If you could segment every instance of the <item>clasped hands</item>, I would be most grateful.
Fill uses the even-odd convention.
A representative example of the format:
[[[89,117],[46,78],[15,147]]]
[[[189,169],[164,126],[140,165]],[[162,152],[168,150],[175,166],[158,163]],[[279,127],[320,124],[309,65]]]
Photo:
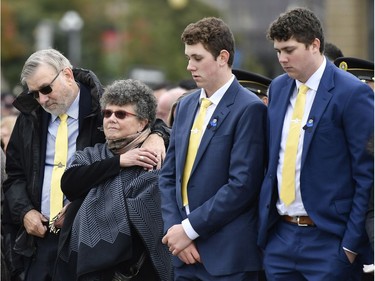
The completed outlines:
[[[176,256],[182,261],[186,264],[193,264],[197,262],[201,262],[199,253],[193,240],[190,239],[186,234],[181,224],[173,226],[168,230],[166,234],[162,239],[162,243],[167,245],[172,255]]]

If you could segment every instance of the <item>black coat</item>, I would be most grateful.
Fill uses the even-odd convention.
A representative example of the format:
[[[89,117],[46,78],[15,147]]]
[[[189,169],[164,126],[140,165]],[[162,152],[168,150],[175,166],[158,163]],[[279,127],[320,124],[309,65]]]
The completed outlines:
[[[22,235],[27,238],[18,242],[24,245],[16,245],[20,250],[28,256],[32,255],[33,249],[32,236],[27,235],[23,227],[23,218],[26,213],[32,209],[41,211],[41,196],[44,174],[44,165],[46,153],[46,142],[48,129],[48,125],[51,115],[44,110],[35,99],[23,91],[15,100],[13,105],[21,112],[15,124],[6,154],[6,172],[8,177],[3,186],[5,197],[2,224],[6,232],[8,228],[16,228],[18,232],[17,237]],[[79,134],[76,143],[77,150],[105,141],[105,137],[102,129],[102,118],[99,101],[104,89],[94,73],[88,70],[82,69],[73,69],[75,79],[80,88],[79,115]],[[9,249],[13,245],[4,245]]]

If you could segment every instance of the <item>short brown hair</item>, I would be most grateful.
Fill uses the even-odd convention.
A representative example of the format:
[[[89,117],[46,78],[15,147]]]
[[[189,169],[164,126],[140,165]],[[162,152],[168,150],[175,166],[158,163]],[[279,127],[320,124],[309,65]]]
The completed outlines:
[[[228,65],[232,66],[234,58],[234,53],[235,44],[234,37],[229,27],[225,24],[223,20],[213,17],[208,17],[202,19],[195,23],[191,23],[186,27],[181,36],[181,40],[186,44],[191,45],[202,43],[205,49],[209,51],[214,57],[216,59],[219,55],[222,50],[225,50],[229,52],[230,56],[228,60]]]

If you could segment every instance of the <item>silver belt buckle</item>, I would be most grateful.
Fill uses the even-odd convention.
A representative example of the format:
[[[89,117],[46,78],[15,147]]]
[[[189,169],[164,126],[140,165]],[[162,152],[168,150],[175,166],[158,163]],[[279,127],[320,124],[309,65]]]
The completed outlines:
[[[300,223],[300,216],[297,216],[297,224],[298,226],[307,227],[308,225],[309,224],[304,224]]]

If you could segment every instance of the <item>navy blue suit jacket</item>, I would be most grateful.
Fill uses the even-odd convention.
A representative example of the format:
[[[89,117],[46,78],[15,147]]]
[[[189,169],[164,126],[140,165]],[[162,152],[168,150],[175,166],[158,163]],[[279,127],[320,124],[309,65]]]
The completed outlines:
[[[313,120],[313,125],[305,128],[301,166],[300,182],[302,201],[308,214],[316,224],[318,228],[342,238],[342,246],[355,252],[361,252],[365,238],[365,217],[369,199],[370,189],[373,184],[373,157],[367,149],[367,145],[373,133],[374,106],[373,102],[374,94],[371,88],[352,75],[343,71],[328,61],[319,85],[309,116],[308,120]],[[286,112],[290,97],[295,87],[295,80],[284,74],[273,80],[269,89],[268,127],[269,157],[268,169],[262,187],[260,199],[260,224],[259,243],[262,247],[266,245],[268,231],[279,217],[276,208],[276,201],[278,197],[277,180],[276,176],[284,117]]]
[[[266,107],[257,96],[241,86],[235,79],[216,108],[210,120],[216,119],[217,123],[208,126],[202,138],[188,184],[188,193],[190,213],[188,217],[193,228],[200,235],[195,241],[203,264],[208,272],[212,275],[225,275],[238,272],[259,270],[261,266],[259,251],[256,244],[257,236],[257,204],[260,188],[264,174]],[[180,224],[186,217],[181,196],[181,186],[190,132],[199,104],[200,90],[181,100],[176,111],[176,117],[172,130],[170,142],[164,165],[161,172],[159,185],[162,199],[162,210],[165,232],[173,225]],[[175,256],[173,265],[178,266],[183,263]]]

